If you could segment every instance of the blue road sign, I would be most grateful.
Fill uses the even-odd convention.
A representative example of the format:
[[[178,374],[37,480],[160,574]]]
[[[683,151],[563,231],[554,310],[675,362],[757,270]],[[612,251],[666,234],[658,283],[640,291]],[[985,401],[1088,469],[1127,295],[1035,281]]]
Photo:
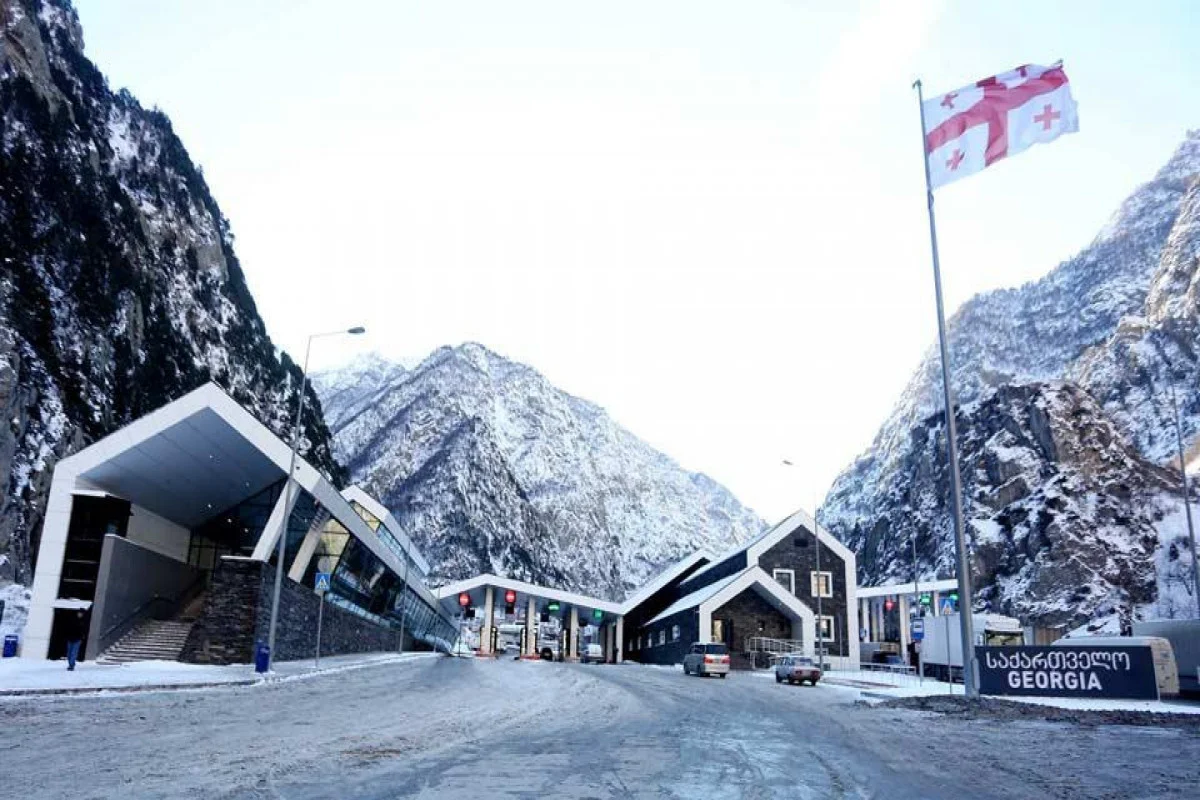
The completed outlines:
[[[948,597],[942,599],[940,614],[944,616],[952,614],[955,612],[953,601]]]
[[[317,592],[324,592],[330,589],[330,573],[316,573],[315,588]]]

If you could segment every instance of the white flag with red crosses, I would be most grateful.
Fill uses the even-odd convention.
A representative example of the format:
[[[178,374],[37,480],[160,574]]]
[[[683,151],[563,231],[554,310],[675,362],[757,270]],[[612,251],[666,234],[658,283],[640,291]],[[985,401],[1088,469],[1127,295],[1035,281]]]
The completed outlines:
[[[925,143],[931,186],[936,188],[981,170],[1004,158],[1021,152],[1035,144],[1049,142],[1064,134],[1078,131],[1077,107],[1071,94],[1069,82],[1061,63],[1050,66],[1026,65],[931,99],[924,101]]]

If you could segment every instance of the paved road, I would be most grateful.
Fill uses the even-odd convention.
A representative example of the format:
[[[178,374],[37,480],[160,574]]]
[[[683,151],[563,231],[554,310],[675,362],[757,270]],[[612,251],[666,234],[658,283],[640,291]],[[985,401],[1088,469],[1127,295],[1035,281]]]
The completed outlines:
[[[1185,730],[1118,727],[1092,728],[1040,722],[972,722],[906,711],[854,706],[850,694],[830,688],[791,687],[746,674],[706,680],[659,668],[467,661],[437,658],[350,671],[277,685],[208,691],[0,702],[0,774],[5,796],[24,797],[435,798],[701,798],[1182,797],[1200,782],[1200,735]]]

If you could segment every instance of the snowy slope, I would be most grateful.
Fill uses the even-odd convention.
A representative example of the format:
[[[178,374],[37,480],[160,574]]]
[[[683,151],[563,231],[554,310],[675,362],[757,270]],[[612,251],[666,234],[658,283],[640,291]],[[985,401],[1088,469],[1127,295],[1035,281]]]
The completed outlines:
[[[1172,386],[1178,398],[1185,442],[1194,457],[1200,422],[1200,385],[1196,346],[1200,320],[1200,131],[1192,131],[1156,177],[1133,193],[1090,245],[1037,282],[972,298],[950,321],[953,373],[964,439],[981,449],[961,456],[968,516],[978,522],[969,526],[982,604],[1023,613],[1031,621],[1078,622],[1123,602],[1157,614],[1156,598],[1172,595],[1177,562],[1161,560],[1177,540],[1178,478],[1161,471],[1153,481],[1146,477],[1158,465],[1171,469],[1175,443],[1170,399]],[[940,363],[931,349],[869,449],[837,478],[821,511],[822,522],[859,550],[862,579],[869,583],[912,574],[904,555],[911,535],[918,538],[923,573],[953,574],[946,486],[932,475],[944,469],[946,450],[933,447],[929,438],[941,426]],[[977,475],[984,464],[1003,463],[1016,470],[1001,440],[978,441],[977,427],[993,417],[998,396],[1034,391],[1041,399],[1035,405],[1057,406],[1064,391],[1071,394],[1072,413],[1086,414],[1093,426],[1058,425],[1056,448],[1027,451],[1021,464],[1021,492],[995,475]],[[1067,480],[1074,468],[1058,454],[1094,443],[1088,436],[1101,429],[1124,449],[1101,463],[1086,482]],[[990,562],[995,536],[1029,545],[1027,556],[1048,569],[1036,581],[1018,558]],[[1107,543],[1108,569],[1094,564],[1083,570],[1089,530]],[[1062,517],[1075,532],[1056,543],[1040,537],[1043,527]],[[1009,413],[1008,427],[1016,436],[1042,417]],[[1062,496],[1036,492],[1051,473],[1066,481]],[[1037,520],[1037,537],[1020,531],[1015,516]],[[1132,567],[1153,556],[1161,567],[1156,575]],[[1128,498],[1129,485],[1152,484],[1159,487]],[[1136,554],[1127,564],[1117,551]]]
[[[387,367],[375,356],[316,378],[335,437],[335,451],[355,479],[381,498],[430,557],[438,577],[449,580],[488,570],[617,598],[643,582],[661,566],[701,547],[721,551],[762,529],[764,523],[721,486],[705,476],[689,472],[615,423],[601,408],[559,390],[533,369],[506,359],[475,343],[437,350],[411,371]]]
[[[299,368],[272,346],[234,252],[231,229],[164,113],[145,109],[126,91],[114,93],[96,67],[83,55],[80,22],[67,0],[3,0],[0,19],[0,241],[0,415],[0,474],[7,485],[0,508],[0,581],[27,581],[54,462],[211,378],[278,432],[285,430],[300,380]],[[312,397],[303,444],[311,460],[338,481],[341,477],[316,397]]]

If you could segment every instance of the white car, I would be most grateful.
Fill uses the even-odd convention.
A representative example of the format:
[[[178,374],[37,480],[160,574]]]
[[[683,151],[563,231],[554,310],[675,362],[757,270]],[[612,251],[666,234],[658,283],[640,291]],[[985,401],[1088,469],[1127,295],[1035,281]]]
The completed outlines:
[[[584,663],[604,663],[603,649],[601,645],[597,643],[592,643],[584,645],[581,655],[581,661]]]
[[[695,674],[699,676],[716,675],[724,679],[731,669],[729,651],[725,644],[715,643],[698,643],[693,644],[690,652],[683,659],[683,670],[685,674]]]

